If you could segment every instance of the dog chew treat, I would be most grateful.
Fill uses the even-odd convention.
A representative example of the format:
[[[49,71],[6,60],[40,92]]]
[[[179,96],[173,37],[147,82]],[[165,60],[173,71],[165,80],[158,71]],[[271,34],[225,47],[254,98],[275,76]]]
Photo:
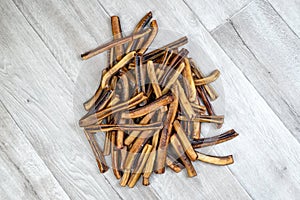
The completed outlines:
[[[216,80],[220,75],[220,71],[218,70],[214,70],[209,76],[204,78],[195,80],[195,85],[199,86],[200,85],[204,85],[212,82]]]
[[[114,40],[121,39],[122,37],[122,31],[121,29],[120,20],[118,16],[112,16],[111,19],[112,32]],[[123,45],[121,44],[122,45],[117,45],[115,48],[115,53],[116,61],[120,61],[124,53]]]
[[[127,186],[131,188],[137,184],[138,180],[142,178],[142,184],[146,186],[150,185],[152,175],[165,173],[167,167],[176,173],[186,169],[188,177],[193,177],[197,175],[196,170],[199,166],[192,166],[195,161],[197,165],[205,163],[221,166],[234,163],[233,156],[216,156],[200,153],[201,148],[208,147],[228,141],[238,136],[234,128],[220,135],[203,138],[202,133],[209,134],[206,129],[201,127],[207,123],[213,123],[219,128],[224,124],[224,116],[214,111],[214,104],[210,103],[219,96],[211,85],[220,75],[220,70],[214,70],[208,75],[204,74],[193,59],[188,56],[189,50],[181,47],[188,43],[188,38],[184,36],[159,48],[149,52],[155,41],[159,30],[157,21],[152,19],[152,12],[150,11],[139,21],[129,36],[123,36],[119,16],[111,16],[111,23],[113,40],[81,55],[82,59],[85,60],[107,50],[107,61],[101,64],[102,69],[99,85],[93,96],[83,104],[86,113],[79,121],[79,126],[83,128],[94,155],[100,172],[105,173],[108,169],[104,156],[111,156],[111,167],[114,175],[122,187]],[[104,142],[100,148],[96,139],[96,134],[103,134]]]
[[[204,162],[216,165],[222,165],[220,166],[232,164],[234,163],[233,157],[232,155],[219,157],[220,156],[214,156],[203,154],[199,152],[196,152],[198,157],[196,158],[199,160],[203,162]]]
[[[191,162],[187,156],[186,155],[183,148],[178,139],[176,135],[173,135],[171,138],[171,143],[174,149],[177,154],[177,155],[180,159],[184,165],[187,171],[187,173],[189,177],[193,177],[197,175],[197,174]]]

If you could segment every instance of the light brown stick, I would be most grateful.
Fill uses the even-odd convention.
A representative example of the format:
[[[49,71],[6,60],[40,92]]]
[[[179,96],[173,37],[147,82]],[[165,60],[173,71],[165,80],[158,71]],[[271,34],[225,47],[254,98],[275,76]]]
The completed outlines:
[[[195,80],[195,85],[199,86],[201,85],[205,85],[210,83],[216,80],[220,75],[220,71],[218,70],[214,70],[210,75],[204,78],[198,79]]]
[[[175,134],[171,136],[171,143],[177,155],[180,159],[186,168],[188,176],[191,177],[193,177],[197,175],[197,174],[190,160],[186,155],[184,152],[183,148],[176,135],[177,134]]]
[[[122,31],[120,23],[120,20],[118,16],[111,16],[111,20],[112,32],[114,40],[121,39],[122,37]],[[119,61],[120,61],[124,53],[123,45],[122,44],[120,45],[115,46],[115,53],[117,63]]]
[[[223,157],[218,156],[214,156],[203,154],[199,152],[196,152],[198,157],[197,159],[203,162],[205,162],[211,164],[222,166],[232,164],[234,163],[233,157],[232,155],[226,156],[221,156]]]
[[[112,162],[112,166],[113,172],[116,178],[118,179],[122,178],[121,177],[120,171],[118,165],[119,167],[118,161],[119,157],[119,153],[117,149],[115,148],[116,138],[116,131],[112,131],[111,142],[111,148],[112,156],[111,160]]]
[[[179,121],[175,120],[173,124],[174,127],[177,133],[177,135],[182,145],[185,152],[190,159],[191,161],[195,161],[197,159],[197,155],[188,139],[180,125]]]
[[[125,56],[115,65],[105,73],[102,79],[101,86],[102,89],[110,87],[108,83],[111,77],[116,73],[130,61],[135,55],[135,51],[129,53]]]

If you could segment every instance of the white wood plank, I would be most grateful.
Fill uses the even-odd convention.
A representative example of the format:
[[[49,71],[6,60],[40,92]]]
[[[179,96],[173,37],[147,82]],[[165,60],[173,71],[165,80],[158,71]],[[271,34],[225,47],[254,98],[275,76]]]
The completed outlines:
[[[226,52],[247,77],[287,127],[300,142],[300,102],[298,98],[300,94],[300,40],[281,19],[268,3],[261,1],[255,1],[240,13],[234,16],[231,23],[227,23],[212,34]]]
[[[7,200],[8,199],[69,199],[68,195],[65,192],[34,149],[23,133],[15,123],[0,101],[0,133],[1,141],[0,145],[1,153],[1,171],[0,175],[1,187],[0,185],[2,191],[0,195],[5,195]]]
[[[99,175],[93,156],[87,142],[84,140],[75,132],[72,108],[72,82],[67,78],[62,69],[32,29],[11,1],[1,2],[1,25],[0,29],[1,59],[0,87],[1,95],[1,99],[30,142],[66,192],[73,199],[97,199],[100,197],[106,199],[117,199],[120,197],[109,184],[104,176]]]
[[[222,81],[226,98],[225,117],[225,125],[223,129],[234,128],[241,133],[239,137],[236,141],[219,146],[215,148],[219,154],[234,153],[236,160],[235,164],[228,167],[231,171],[247,191],[253,199],[295,199],[299,193],[299,166],[299,144],[290,132],[242,73],[239,69],[218,45],[189,9],[184,4],[182,1],[153,1],[140,4],[132,1],[120,2],[106,1],[100,1],[111,15],[116,14],[121,16],[125,16],[123,22],[124,26],[130,26],[134,18],[139,18],[142,14],[149,10],[153,10],[156,18],[161,29],[169,29],[196,36],[195,45],[199,45],[205,50],[194,55],[202,59],[202,66],[208,66],[212,64],[220,69],[222,74]],[[204,58],[206,53],[212,59],[213,63],[209,63]],[[132,8],[135,4],[134,13],[128,14]],[[227,192],[222,189],[219,193]]]
[[[78,59],[83,52],[100,43],[105,42],[110,39],[110,23],[104,11],[96,1],[83,2],[78,0],[72,1],[65,1],[53,0],[46,3],[42,3],[36,0],[32,1],[28,0],[23,1],[19,0],[13,0],[22,13],[38,33],[38,34],[50,50],[58,62],[63,68],[73,82],[75,82],[79,71],[84,64],[81,59]]]
[[[295,33],[300,37],[300,1],[298,0],[268,0],[280,15]]]
[[[192,8],[192,9],[200,19],[201,21],[208,30],[211,31],[220,25],[226,22],[227,19],[229,18],[238,11],[240,10],[253,0],[217,0],[213,1],[209,0],[201,0],[197,1],[191,0],[184,0],[187,4],[188,6]]]

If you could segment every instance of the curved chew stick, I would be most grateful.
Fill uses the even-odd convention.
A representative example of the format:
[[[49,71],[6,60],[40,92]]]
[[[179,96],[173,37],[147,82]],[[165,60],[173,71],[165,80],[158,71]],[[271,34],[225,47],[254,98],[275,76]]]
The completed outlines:
[[[115,65],[104,74],[101,84],[101,88],[105,88],[109,87],[108,83],[111,77],[116,73],[135,56],[135,51],[129,53],[125,56]]]
[[[154,101],[142,107],[132,110],[127,113],[123,113],[122,116],[122,118],[137,118],[145,115],[156,110],[161,107],[166,105],[170,103],[174,100],[174,98],[171,93],[167,93],[167,94],[162,96]]]
[[[233,129],[230,130],[220,135],[207,138],[203,138],[198,140],[195,140],[191,141],[191,143],[194,149],[199,148],[201,148],[218,144],[228,141],[238,136],[238,133]]]
[[[219,157],[220,156],[214,156],[203,154],[199,152],[196,152],[198,157],[196,158],[199,160],[203,162],[209,163],[211,164],[218,165],[222,166],[227,165],[234,163],[233,157],[232,155]]]
[[[134,34],[138,33],[148,24],[152,17],[152,13],[151,11],[149,12],[139,21],[134,30],[133,33]],[[132,48],[134,45],[134,41],[130,41],[132,42],[129,42],[126,50],[126,54],[132,50],[134,48]]]
[[[156,20],[153,20],[150,24],[150,25],[152,29],[152,30],[148,38],[145,42],[141,48],[138,52],[139,53],[144,54],[147,50],[148,48],[151,44],[156,36],[158,32],[158,26]]]
[[[126,43],[140,38],[145,36],[151,32],[151,28],[148,28],[140,33],[131,35],[126,37],[121,38],[102,45],[92,50],[82,54],[81,57],[84,60],[86,60],[92,57],[110,49],[118,45],[121,45]]]
[[[220,71],[218,70],[214,70],[210,75],[204,78],[198,79],[195,80],[195,85],[200,86],[198,85],[203,85],[208,84],[216,80],[220,75]]]

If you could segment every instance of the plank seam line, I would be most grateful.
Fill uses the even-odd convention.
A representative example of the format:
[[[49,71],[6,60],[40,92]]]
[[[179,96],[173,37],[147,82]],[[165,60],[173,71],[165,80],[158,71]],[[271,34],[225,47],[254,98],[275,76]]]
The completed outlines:
[[[60,183],[52,172],[48,167],[44,161],[42,159],[30,141],[27,137],[23,130],[14,118],[11,113],[2,101],[1,99],[0,102],[2,106],[3,106],[5,110],[16,125],[24,136],[25,138],[28,142],[37,155],[40,159],[40,160],[45,166],[52,175],[55,180],[56,180],[58,184],[67,196],[70,198],[70,196],[68,194],[64,189]],[[34,188],[30,181],[26,176],[20,169],[12,160],[9,156],[5,151],[3,151],[8,158],[9,160],[16,168],[22,175],[26,181],[27,181],[35,195],[41,199],[37,193],[34,189]],[[2,141],[1,143],[3,144]]]
[[[73,80],[67,72],[62,66],[59,62],[58,59],[47,44],[44,40],[40,34],[35,28],[25,15],[18,5],[15,1],[16,0],[12,0],[13,3],[21,14],[25,19],[30,26],[33,30],[38,36],[42,42],[54,58],[59,66],[60,66],[63,71],[69,80],[71,80],[71,82],[75,84],[74,80]]]
[[[276,13],[287,26],[293,33],[298,39],[300,39],[299,35],[295,32],[287,22],[279,13],[272,4],[272,3],[269,2],[269,0],[265,0]]]
[[[253,0],[249,2],[237,11],[234,13],[228,16],[228,17],[224,22],[220,24],[212,30],[208,32],[212,33],[214,32],[227,23],[228,20],[232,18],[236,15],[243,11],[244,10],[254,2],[254,0]]]
[[[283,126],[287,129],[290,135],[300,144],[300,141],[292,134],[290,129],[288,128],[287,127],[279,117],[274,111],[270,105],[266,100],[256,88],[251,82],[249,79],[242,71],[238,66],[236,62],[229,56],[227,54],[225,50],[220,44],[213,36],[204,25],[197,14],[193,11],[193,10],[186,2],[186,0],[182,0],[186,5],[193,13],[196,17],[199,22],[204,28],[211,36],[212,38],[220,48],[223,52],[232,62],[237,70],[240,71],[249,83],[254,88],[257,93],[264,101],[269,107],[272,111],[274,115],[278,117],[278,118],[281,122]],[[226,24],[226,23],[222,25],[222,26]],[[253,0],[251,3],[254,2]],[[248,7],[250,4],[249,2],[249,4]]]
[[[291,129],[289,129],[281,119],[279,115],[277,114],[276,113],[272,107],[267,101],[264,96],[260,93],[252,83],[251,81],[238,66],[238,64],[229,56],[228,56],[230,59],[241,72],[244,76],[255,89],[258,93],[264,100],[268,106],[269,106],[274,114],[279,118],[283,125],[289,132],[292,137],[300,144],[300,142],[297,138],[292,132]],[[228,23],[231,25],[235,32],[242,42],[245,47],[247,48],[250,53],[262,67],[266,70],[267,70],[265,66],[261,63],[254,53],[248,46],[236,28],[232,20],[230,19]],[[291,112],[297,116],[297,114],[289,104],[283,99],[283,100],[286,104]],[[225,49],[220,45],[218,41],[216,41],[223,50],[226,53]]]

